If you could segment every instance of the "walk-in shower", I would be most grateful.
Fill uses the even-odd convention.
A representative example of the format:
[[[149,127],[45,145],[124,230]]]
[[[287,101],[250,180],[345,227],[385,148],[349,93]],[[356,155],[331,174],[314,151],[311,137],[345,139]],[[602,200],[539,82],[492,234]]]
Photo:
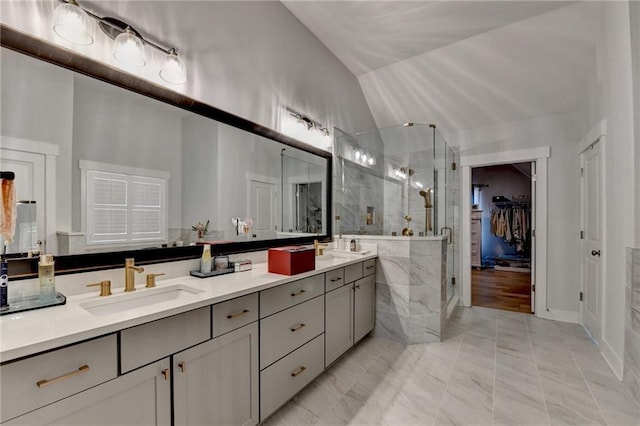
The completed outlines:
[[[444,314],[455,293],[455,278],[458,274],[459,194],[458,152],[448,145],[435,125],[407,123],[351,135],[335,129],[334,196],[335,234],[362,236],[362,240],[375,239],[379,246],[389,245],[395,253],[387,254],[387,260],[403,267],[408,277],[406,285],[415,286],[415,275],[438,274],[429,264],[416,265],[425,258],[418,253],[425,251],[436,252],[427,242],[434,240],[446,246],[428,262],[442,264],[442,305],[439,309],[434,306],[425,308],[429,315]],[[385,312],[396,314],[407,337],[406,341],[416,342],[415,333],[406,328],[422,321],[423,311],[411,311],[410,306],[416,306],[413,296],[409,295],[404,312]],[[380,292],[388,290],[393,298],[395,292],[401,292],[403,283],[381,283]],[[418,301],[433,304],[437,296],[434,292],[427,300]],[[379,258],[383,268],[385,259],[383,254]],[[400,301],[390,301],[395,306],[401,306]],[[433,284],[421,282],[425,288]],[[440,276],[434,278],[440,285]]]

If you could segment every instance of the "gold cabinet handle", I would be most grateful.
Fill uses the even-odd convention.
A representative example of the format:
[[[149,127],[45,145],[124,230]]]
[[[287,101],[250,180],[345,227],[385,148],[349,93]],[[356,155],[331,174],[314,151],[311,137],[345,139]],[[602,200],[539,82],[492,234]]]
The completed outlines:
[[[360,285],[355,285],[354,287],[354,291],[360,289]]]
[[[301,366],[299,369],[294,372],[291,373],[292,378],[293,377],[296,377],[302,373],[306,370],[306,368],[305,366]]]
[[[334,278],[329,281],[333,282],[341,281],[343,279],[340,277],[336,277],[338,278]]]
[[[302,289],[297,292],[293,293],[291,293],[291,296],[294,297],[298,296],[306,292],[306,290]]]
[[[295,332],[301,329],[307,325],[303,323],[300,323],[299,325],[293,328],[291,328],[291,332]]]
[[[81,366],[76,370],[66,374],[56,377],[52,379],[46,379],[38,381],[36,384],[39,388],[42,388],[53,384],[73,377],[84,373],[89,371],[90,367],[86,364]]]
[[[372,269],[376,266],[372,265],[370,265],[365,268],[365,269],[370,270],[368,269]]]
[[[185,362],[181,362],[179,363],[178,364],[178,365],[182,373],[183,371],[183,374],[186,370],[186,364]]]
[[[241,316],[246,314],[250,312],[250,311],[246,309],[242,311],[234,314],[228,315],[227,316],[228,319],[233,319]]]
[[[169,380],[170,372],[168,368],[161,370],[161,373],[163,376],[165,380]]]

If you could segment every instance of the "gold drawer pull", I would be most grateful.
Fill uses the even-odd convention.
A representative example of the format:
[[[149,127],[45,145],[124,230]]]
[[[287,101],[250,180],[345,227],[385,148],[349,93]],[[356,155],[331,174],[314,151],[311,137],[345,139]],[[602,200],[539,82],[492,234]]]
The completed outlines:
[[[370,265],[365,268],[366,269],[368,270],[374,268],[374,265]]]
[[[291,328],[291,332],[295,332],[301,329],[307,325],[303,323],[302,323],[297,326],[293,328]]]
[[[291,374],[292,377],[296,377],[302,373],[306,370],[306,368],[305,366],[301,366],[298,370],[292,373]]]
[[[360,289],[360,285],[355,285],[354,290],[354,291]]]
[[[178,364],[178,365],[182,373],[183,371],[183,374],[186,370],[186,364],[185,362],[181,362],[179,363]]]
[[[38,381],[36,385],[40,388],[62,381],[89,371],[90,367],[86,364],[81,366],[76,370],[64,375],[51,379],[46,379]]]
[[[161,372],[161,373],[163,376],[165,380],[167,380],[169,379],[169,375],[170,375],[169,369],[163,369]]]
[[[237,317],[241,316],[250,312],[250,311],[246,309],[242,311],[234,314],[228,315],[227,316],[228,319],[233,319]]]
[[[294,297],[298,296],[306,292],[306,290],[302,289],[300,290],[299,291],[295,293],[291,293],[291,296]]]
[[[334,278],[329,281],[333,282],[341,281],[343,279],[340,277],[336,277],[338,278]]]

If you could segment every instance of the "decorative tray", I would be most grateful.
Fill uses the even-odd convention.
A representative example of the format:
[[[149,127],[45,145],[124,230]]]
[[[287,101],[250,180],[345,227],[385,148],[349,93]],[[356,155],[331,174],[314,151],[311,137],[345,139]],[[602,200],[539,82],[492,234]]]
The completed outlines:
[[[190,271],[190,275],[201,278],[206,278],[235,272],[234,271],[234,267],[230,267],[225,269],[212,271],[208,273],[202,273],[198,270],[194,270]]]
[[[41,302],[38,295],[35,295],[20,301],[13,301],[6,307],[0,308],[0,315],[5,315],[20,312],[38,309],[55,306],[62,305],[66,304],[66,297],[60,293],[57,293],[55,300],[48,302]]]

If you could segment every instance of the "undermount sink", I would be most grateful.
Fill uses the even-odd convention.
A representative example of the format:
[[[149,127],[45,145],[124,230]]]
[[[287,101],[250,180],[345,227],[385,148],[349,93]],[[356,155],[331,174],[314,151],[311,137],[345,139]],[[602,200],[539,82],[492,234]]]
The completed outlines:
[[[106,315],[131,310],[164,302],[178,300],[184,300],[196,294],[204,292],[202,290],[179,284],[162,287],[158,287],[151,289],[143,289],[130,294],[102,297],[98,300],[81,303],[80,306],[92,314],[97,315]]]

